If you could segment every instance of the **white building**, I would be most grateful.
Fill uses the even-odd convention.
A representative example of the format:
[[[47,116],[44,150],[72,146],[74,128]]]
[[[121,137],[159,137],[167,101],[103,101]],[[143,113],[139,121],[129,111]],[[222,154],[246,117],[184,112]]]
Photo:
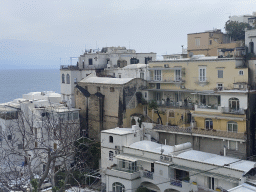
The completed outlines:
[[[102,141],[101,143],[102,181],[106,187],[106,191],[120,192],[127,191],[136,191],[138,187],[145,187],[153,191],[171,192],[172,191],[182,191],[186,192],[191,191],[226,191],[244,183],[249,181],[255,173],[255,162],[247,161],[219,155],[193,150],[190,143],[186,143],[173,146],[163,145],[150,141],[142,140],[143,136],[142,131],[139,127],[133,125],[133,128],[118,128],[102,131],[101,137]]]
[[[61,95],[54,92],[47,91],[49,92],[32,92],[28,94],[24,94],[23,97],[10,102],[0,104],[0,168],[0,175],[3,175],[3,172],[14,169],[21,172],[25,178],[27,171],[26,165],[31,164],[33,175],[41,175],[46,167],[48,152],[53,150],[57,155],[61,149],[65,148],[66,152],[61,151],[60,154],[67,154],[66,162],[70,163],[73,162],[73,158],[72,154],[68,154],[68,147],[73,148],[67,145],[73,144],[76,139],[80,137],[79,109],[71,108],[67,107],[65,104],[61,104]],[[62,160],[56,158],[55,163],[55,167],[62,165]],[[65,137],[65,143],[60,141]],[[59,155],[60,159],[63,155]],[[5,160],[10,159],[10,162]]]
[[[122,68],[129,65],[134,64],[139,64],[137,63],[146,64],[152,60],[156,60],[156,53],[151,52],[149,53],[136,53],[136,51],[132,49],[127,49],[124,47],[103,47],[101,51],[97,50],[93,50],[85,51],[85,53],[79,57],[78,61],[76,66],[72,65],[62,65],[60,68],[61,86],[61,90],[62,100],[70,103],[75,108],[74,92],[74,88],[77,82],[79,82],[84,78],[91,74],[98,75],[106,68],[110,69],[115,68]],[[119,77],[119,72],[112,72],[108,74],[113,77]]]
[[[250,24],[252,27],[253,25],[256,20],[256,12],[253,12],[252,15],[242,15],[236,16],[238,15],[230,16],[229,20],[232,21],[234,21],[246,23]]]

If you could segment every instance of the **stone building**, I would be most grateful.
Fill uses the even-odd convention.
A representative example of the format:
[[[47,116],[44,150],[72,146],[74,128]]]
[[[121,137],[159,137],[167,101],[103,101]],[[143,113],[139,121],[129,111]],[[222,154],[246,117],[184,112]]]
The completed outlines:
[[[142,115],[142,105],[137,105],[136,96],[136,92],[141,89],[145,88],[146,81],[139,78],[118,78],[96,77],[88,77],[78,83],[75,89],[75,97],[76,105],[80,110],[81,125],[83,134],[88,136],[92,138],[99,138],[101,130],[109,129],[117,126],[121,127],[124,125],[130,125],[131,122],[130,117],[132,114],[140,112]]]

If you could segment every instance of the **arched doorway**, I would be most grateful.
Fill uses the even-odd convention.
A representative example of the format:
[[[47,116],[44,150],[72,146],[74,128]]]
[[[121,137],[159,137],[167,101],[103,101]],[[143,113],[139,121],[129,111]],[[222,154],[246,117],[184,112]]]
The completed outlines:
[[[143,187],[147,188],[150,192],[161,192],[160,188],[156,185],[150,182],[142,182],[140,186]]]

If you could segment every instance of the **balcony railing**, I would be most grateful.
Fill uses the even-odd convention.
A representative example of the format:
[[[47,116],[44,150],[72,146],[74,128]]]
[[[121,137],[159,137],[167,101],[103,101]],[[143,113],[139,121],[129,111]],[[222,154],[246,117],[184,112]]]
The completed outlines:
[[[181,101],[177,102],[162,100],[157,100],[159,101],[154,100],[150,100],[147,102],[156,102],[158,106],[173,108],[179,108],[190,109],[194,109],[194,104],[190,103],[185,104],[185,103]]]
[[[244,115],[245,114],[245,110],[240,108],[238,109],[234,109],[227,107],[222,107],[222,113],[235,114],[240,115]]]
[[[152,82],[156,82],[167,83],[183,83],[186,81],[184,79],[180,78],[173,78],[175,77],[169,78],[156,78],[151,76],[149,80]]]
[[[205,77],[194,77],[194,82],[199,85],[205,85],[209,83],[209,78]]]
[[[66,69],[69,70],[79,70],[79,67],[75,65],[61,65],[60,68],[62,70]]]
[[[143,177],[150,179],[154,180],[153,179],[153,172],[147,171],[143,171]]]
[[[246,134],[241,132],[231,132],[219,130],[209,129],[196,127],[194,128],[191,127],[181,128],[177,126],[158,125],[157,125],[153,128],[156,130],[162,130],[166,132],[167,131],[181,133],[185,133],[194,134],[203,135],[211,137],[217,137],[232,138],[237,139],[246,140]]]
[[[132,170],[132,168],[126,169],[128,168],[123,168],[116,166],[112,168],[112,169],[125,172],[131,173],[138,172],[139,171],[139,167],[138,166],[133,168]]]
[[[218,106],[217,105],[213,105],[209,104],[210,105],[197,105],[197,108],[204,109],[213,109],[218,110]]]
[[[182,188],[182,181],[175,179],[170,179],[170,184],[178,187]]]

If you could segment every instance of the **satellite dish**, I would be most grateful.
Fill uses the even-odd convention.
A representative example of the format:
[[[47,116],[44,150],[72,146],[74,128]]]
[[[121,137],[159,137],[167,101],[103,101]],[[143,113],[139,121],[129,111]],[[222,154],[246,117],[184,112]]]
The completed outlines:
[[[193,52],[190,52],[189,55],[190,59],[193,55]]]

